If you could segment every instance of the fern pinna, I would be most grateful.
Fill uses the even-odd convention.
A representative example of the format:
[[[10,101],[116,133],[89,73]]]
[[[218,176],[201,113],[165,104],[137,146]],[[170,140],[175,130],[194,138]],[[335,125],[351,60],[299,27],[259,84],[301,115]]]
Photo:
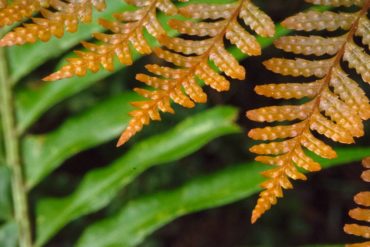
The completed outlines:
[[[354,198],[356,204],[365,208],[358,207],[349,211],[349,216],[355,220],[359,221],[370,222],[370,190],[365,192],[361,192],[357,194]],[[370,237],[370,227],[368,226],[356,224],[347,224],[344,226],[344,230],[346,233],[362,237],[369,239]],[[363,165],[366,170],[362,173],[361,178],[366,182],[370,182],[370,157],[363,160]],[[370,241],[366,241],[366,242],[354,244],[349,244],[345,246],[349,247],[366,247],[370,246]]]
[[[274,35],[274,24],[270,18],[260,10],[249,0],[241,0],[234,3],[226,4],[193,4],[179,9],[179,13],[186,17],[199,20],[199,21],[188,20],[184,21],[176,20],[170,20],[169,25],[181,34],[196,38],[201,37],[202,39],[192,40],[194,39],[171,38],[163,34],[158,41],[167,49],[158,48],[154,50],[156,55],[167,62],[172,63],[174,67],[161,66],[153,64],[146,66],[147,70],[154,75],[138,74],[136,79],[155,89],[152,91],[138,88],[134,90],[147,99],[144,101],[132,103],[136,109],[130,113],[132,119],[118,141],[118,146],[122,145],[152,120],[160,120],[159,111],[173,113],[174,111],[171,106],[171,100],[178,104],[189,108],[194,107],[195,103],[204,103],[208,98],[196,80],[200,80],[217,91],[224,91],[229,89],[229,81],[211,68],[209,60],[213,61],[217,68],[229,77],[241,80],[245,78],[245,70],[231,54],[226,51],[224,44],[224,37],[237,46],[244,53],[250,55],[257,55],[261,54],[261,49],[255,38],[238,23],[238,18],[242,19],[246,25],[250,26],[258,35],[270,37]]]
[[[156,9],[159,9],[168,15],[173,15],[177,13],[177,9],[173,3],[169,0],[148,0],[144,1],[138,0],[125,0],[128,4],[135,5],[139,10],[114,14],[116,21],[109,21],[101,19],[100,24],[105,28],[111,31],[113,34],[96,33],[93,35],[97,40],[102,42],[102,44],[95,44],[87,42],[82,42],[82,45],[89,51],[76,51],[77,58],[72,58],[68,59],[68,64],[63,67],[58,71],[43,79],[49,81],[57,80],[71,77],[75,75],[84,76],[88,71],[97,72],[101,66],[108,71],[114,71],[114,66],[113,62],[116,55],[120,62],[125,65],[132,65],[132,59],[129,45],[131,43],[138,52],[142,54],[149,54],[153,51],[146,41],[143,34],[144,28],[154,37],[158,38],[166,33],[157,19]]]
[[[356,5],[359,10],[355,12],[339,13],[328,11],[322,12],[312,11],[304,12],[288,18],[282,23],[283,27],[300,31],[324,30],[331,31],[342,29],[346,31],[344,35],[326,38],[319,36],[289,36],[278,39],[275,43],[276,47],[288,52],[306,55],[332,55],[327,59],[321,59],[312,61],[300,58],[292,59],[272,58],[264,63],[267,69],[279,74],[293,76],[315,77],[320,78],[310,83],[287,83],[262,85],[255,88],[257,94],[276,99],[300,99],[299,104],[264,107],[247,112],[247,117],[252,120],[260,122],[274,122],[295,121],[291,124],[282,123],[272,126],[253,129],[249,132],[249,136],[255,140],[269,141],[271,142],[255,145],[250,150],[259,155],[256,160],[276,167],[262,173],[268,180],[261,185],[264,189],[260,194],[257,204],[252,214],[251,221],[254,222],[276,202],[278,197],[283,197],[282,189],[291,189],[292,185],[289,179],[298,180],[306,180],[306,176],[300,170],[316,171],[320,170],[320,164],[316,162],[305,153],[305,148],[321,157],[330,159],[336,157],[336,152],[329,146],[315,136],[312,130],[337,142],[349,144],[354,142],[354,137],[364,136],[363,121],[370,117],[370,109],[369,100],[360,86],[341,69],[341,62],[346,61],[350,68],[354,68],[366,83],[370,83],[370,57],[354,40],[354,36],[360,36],[364,45],[370,46],[369,21],[366,16],[370,5],[370,0],[306,0],[307,2],[332,6],[348,6]]]
[[[105,9],[105,0],[71,0],[67,1],[57,0],[23,0],[21,1],[16,1],[11,5],[0,11],[0,27],[6,25],[10,25],[25,18],[29,17],[39,11],[44,18],[32,18],[33,23],[27,23],[4,36],[0,41],[0,46],[4,46],[21,45],[27,43],[33,43],[39,40],[46,42],[53,36],[60,38],[64,35],[64,31],[71,32],[77,32],[79,22],[87,23],[91,22],[92,16],[92,8],[94,7],[100,11]]]

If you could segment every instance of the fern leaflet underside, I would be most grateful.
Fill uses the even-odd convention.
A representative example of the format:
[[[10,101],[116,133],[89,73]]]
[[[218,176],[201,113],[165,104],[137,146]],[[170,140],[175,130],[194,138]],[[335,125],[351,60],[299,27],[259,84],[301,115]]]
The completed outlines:
[[[363,221],[369,223],[370,221],[370,191],[364,191],[366,192],[361,192],[357,194],[354,198],[355,203],[360,207],[358,207],[349,211],[349,216],[355,220],[359,221]],[[368,226],[356,224],[346,224],[344,227],[344,231],[348,234],[350,234],[362,237],[368,239],[370,238],[370,227]],[[370,182],[370,157],[363,160],[363,165],[365,170],[360,177],[366,182]],[[367,242],[346,245],[346,247],[366,247],[370,246],[370,241],[365,241]],[[360,206],[364,207],[366,208],[361,208]]]
[[[363,1],[333,0],[305,0],[312,3],[336,6],[346,6],[357,5],[362,9],[353,13],[337,13],[329,11],[323,12],[310,11],[287,18],[282,24],[286,28],[302,31],[323,30],[331,31],[342,29],[347,31],[343,36],[326,38],[319,36],[289,36],[278,39],[275,43],[276,47],[287,52],[306,55],[332,55],[331,58],[312,61],[300,58],[292,59],[272,58],[264,63],[267,69],[279,74],[292,76],[317,77],[318,79],[309,83],[292,83],[272,84],[257,86],[255,91],[260,95],[277,99],[306,99],[305,103],[298,105],[289,105],[265,107],[247,112],[247,117],[252,120],[260,122],[274,122],[295,121],[291,125],[280,124],[263,128],[252,129],[248,135],[255,140],[271,142],[255,145],[250,150],[258,155],[256,160],[276,167],[263,173],[268,180],[261,185],[265,189],[261,192],[250,221],[254,222],[277,202],[277,198],[283,196],[282,189],[289,189],[293,187],[288,178],[306,180],[306,176],[299,170],[316,171],[320,170],[320,164],[316,162],[305,153],[305,149],[310,151],[321,157],[331,159],[336,157],[336,153],[331,147],[315,137],[312,130],[337,142],[349,144],[353,143],[355,137],[360,137],[364,135],[363,120],[370,119],[370,108],[369,101],[364,92],[355,81],[350,78],[341,68],[341,62],[346,61],[350,68],[355,69],[365,82],[370,83],[370,56],[353,40],[354,36],[360,36],[364,45],[370,46],[369,21],[366,16],[370,5],[370,0]]]
[[[39,40],[45,42],[49,41],[52,36],[59,38],[63,36],[65,31],[70,32],[76,32],[80,22],[85,23],[91,22],[92,16],[92,11],[93,7],[100,11],[105,10],[105,0],[71,0],[67,1],[59,0],[19,0],[10,5],[6,8],[0,10],[0,26],[9,25],[29,17],[38,12],[40,12],[43,18],[32,18],[32,23],[27,23],[20,27],[15,28],[13,31],[5,35],[0,41],[0,46],[4,47],[5,46],[22,45],[26,43],[33,43]]]
[[[275,30],[273,21],[249,0],[243,0],[228,4],[193,4],[179,9],[179,13],[188,18],[200,20],[196,22],[189,20],[184,21],[176,20],[170,20],[169,25],[180,33],[192,37],[197,37],[197,40],[178,38],[171,38],[163,34],[159,40],[166,49],[155,49],[155,54],[160,58],[174,65],[174,67],[161,66],[153,64],[146,66],[147,70],[154,75],[138,74],[136,79],[155,89],[151,91],[138,88],[134,90],[147,99],[144,101],[132,103],[136,109],[129,114],[133,117],[128,126],[121,136],[117,145],[122,145],[152,120],[161,120],[160,112],[175,113],[171,106],[171,100],[184,107],[191,108],[197,103],[203,103],[207,101],[207,96],[196,80],[200,80],[217,91],[225,91],[229,89],[229,80],[211,68],[210,61],[214,63],[218,69],[229,77],[241,80],[245,78],[245,70],[231,54],[225,49],[224,42],[225,38],[235,45],[244,53],[250,55],[257,55],[261,54],[261,48],[255,38],[239,24],[238,18],[242,19],[246,25],[250,26],[256,33],[262,36],[273,37]]]

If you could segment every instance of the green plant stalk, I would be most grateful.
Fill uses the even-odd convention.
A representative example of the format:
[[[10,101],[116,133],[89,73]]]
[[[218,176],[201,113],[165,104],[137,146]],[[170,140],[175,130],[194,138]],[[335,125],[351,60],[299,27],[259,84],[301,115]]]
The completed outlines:
[[[19,146],[19,137],[16,130],[14,108],[13,102],[12,87],[8,79],[6,59],[4,54],[4,50],[0,48],[0,98],[1,118],[3,130],[3,137],[5,149],[6,163],[10,168],[12,175],[12,192],[14,207],[14,212],[16,223],[17,221],[19,236],[19,247],[32,247],[31,226],[28,212],[27,191],[24,184],[24,179],[21,162]]]
[[[1,130],[3,129],[2,126],[2,118],[0,113],[0,166],[4,165],[5,163],[4,145],[3,140],[4,140],[3,138],[3,134]]]

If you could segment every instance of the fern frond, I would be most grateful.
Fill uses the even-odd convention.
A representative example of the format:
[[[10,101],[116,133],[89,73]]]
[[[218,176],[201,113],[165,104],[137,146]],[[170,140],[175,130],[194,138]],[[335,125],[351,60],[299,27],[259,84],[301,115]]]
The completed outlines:
[[[229,77],[241,80],[245,78],[246,71],[231,54],[225,48],[224,37],[235,45],[244,53],[250,55],[257,55],[261,54],[261,48],[255,37],[242,27],[237,18],[242,19],[246,25],[250,26],[258,35],[270,37],[274,35],[274,24],[270,18],[260,10],[249,0],[241,0],[234,3],[226,4],[195,4],[180,8],[179,13],[186,17],[199,20],[199,22],[174,20],[169,21],[169,25],[181,34],[204,38],[199,40],[176,38],[171,38],[164,35],[159,42],[169,50],[155,49],[156,55],[166,61],[173,64],[176,68],[152,65],[146,67],[154,76],[142,74],[137,74],[137,80],[141,81],[154,89],[154,91],[136,90],[147,99],[141,102],[136,102],[132,104],[137,108],[131,113],[132,119],[120,138],[117,145],[122,145],[152,120],[160,120],[159,111],[166,112],[173,112],[171,106],[171,100],[178,104],[189,108],[194,107],[196,103],[203,103],[207,101],[207,96],[197,81],[199,79],[212,88],[218,91],[225,91],[229,89],[229,81],[222,75],[213,70],[209,63],[210,59],[218,69]],[[211,22],[204,20],[212,20]]]
[[[353,39],[355,35],[362,36],[363,43],[367,44],[369,39],[367,14],[370,4],[370,0],[365,1],[327,0],[311,0],[307,2],[336,6],[344,6],[357,5],[363,7],[359,11],[352,13],[337,13],[329,11],[323,12],[310,11],[287,18],[282,24],[284,27],[296,30],[311,31],[325,30],[332,31],[339,29],[347,30],[346,34],[336,37],[325,38],[320,36],[289,36],[278,39],[275,43],[276,47],[288,52],[306,55],[332,55],[332,58],[317,60],[272,58],[264,63],[266,68],[276,73],[290,76],[317,77],[317,79],[308,83],[282,83],[257,86],[255,90],[257,94],[277,99],[295,99],[304,100],[302,104],[264,107],[247,112],[247,117],[252,120],[260,122],[275,122],[294,121],[292,125],[279,123],[277,126],[252,129],[248,134],[252,139],[271,142],[252,146],[251,151],[260,155],[255,159],[266,164],[277,167],[262,174],[269,180],[262,184],[263,189],[252,214],[251,222],[254,222],[283,196],[282,189],[293,188],[288,179],[307,179],[301,170],[314,171],[320,170],[320,165],[307,155],[304,151],[308,150],[321,157],[331,159],[336,157],[335,151],[319,139],[311,132],[315,132],[337,142],[348,144],[354,143],[354,138],[364,136],[363,120],[370,119],[370,107],[369,100],[360,86],[347,75],[341,68],[341,61],[347,61],[350,68],[354,68],[364,81],[369,83],[370,57]]]
[[[14,23],[14,22],[30,16],[35,12],[39,11],[44,18],[32,18],[32,23],[27,23],[7,34],[0,40],[0,46],[6,46],[21,45],[27,43],[33,43],[39,40],[46,42],[53,36],[60,38],[64,35],[65,30],[68,32],[77,32],[79,22],[86,23],[91,22],[93,7],[100,11],[105,8],[105,0],[71,0],[67,1],[59,0],[40,0],[32,1],[24,0],[22,1],[16,2],[0,12],[0,16],[4,15],[4,17],[0,24],[7,25]]]
[[[58,80],[75,76],[84,76],[88,70],[95,72],[99,71],[101,66],[108,71],[114,71],[114,57],[117,56],[120,62],[125,65],[132,65],[132,58],[129,46],[132,44],[135,49],[141,54],[149,54],[153,51],[145,39],[143,34],[144,28],[154,37],[158,39],[161,35],[166,34],[156,16],[156,8],[168,15],[173,15],[177,13],[177,9],[175,5],[168,0],[149,0],[145,1],[139,0],[124,0],[129,4],[136,6],[138,9],[134,11],[114,14],[116,21],[100,20],[100,25],[112,32],[114,34],[94,33],[94,38],[103,43],[95,44],[87,42],[81,42],[88,51],[76,51],[77,58],[67,59],[68,64],[64,66],[58,71],[43,79],[49,81]]]
[[[370,221],[370,191],[365,192],[361,192],[357,194],[354,198],[355,203],[360,206],[367,207],[365,208],[358,207],[349,211],[349,216],[355,220],[359,221],[363,221],[369,223]],[[370,227],[368,226],[356,224],[346,224],[344,227],[344,231],[348,234],[359,236],[365,238],[370,239]],[[361,175],[362,179],[366,182],[370,182],[370,157],[363,160],[363,165],[366,170]],[[354,244],[347,244],[346,247],[366,247],[370,246],[370,241],[366,241],[366,242]]]

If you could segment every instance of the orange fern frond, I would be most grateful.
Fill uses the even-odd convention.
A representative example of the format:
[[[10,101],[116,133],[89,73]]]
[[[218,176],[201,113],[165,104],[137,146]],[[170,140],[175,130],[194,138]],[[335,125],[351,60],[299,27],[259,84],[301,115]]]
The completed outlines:
[[[21,45],[27,43],[33,43],[39,40],[46,42],[53,36],[60,38],[64,35],[65,30],[68,32],[77,32],[79,22],[86,23],[91,22],[93,6],[100,11],[105,8],[105,0],[71,0],[67,1],[59,0],[35,0],[37,1],[22,0],[11,5],[1,11],[0,16],[4,16],[0,22],[0,24],[7,25],[11,24],[26,17],[30,16],[35,12],[39,11],[44,18],[32,18],[33,23],[27,23],[20,27],[15,28],[15,30],[5,35],[0,41],[0,46],[6,46]],[[55,9],[54,13],[51,9]]]
[[[68,64],[64,66],[58,71],[43,79],[47,81],[52,81],[67,78],[74,76],[84,76],[88,70],[95,72],[99,71],[101,66],[108,71],[114,71],[114,57],[117,56],[120,62],[125,65],[132,65],[132,58],[129,46],[130,42],[140,54],[149,54],[153,51],[145,39],[143,34],[144,28],[154,37],[157,38],[166,33],[156,17],[156,12],[157,8],[168,15],[173,15],[177,13],[177,7],[169,0],[124,0],[129,4],[134,5],[140,9],[134,11],[114,14],[116,21],[109,21],[101,19],[99,24],[110,31],[114,34],[95,33],[93,37],[103,44],[95,44],[87,42],[81,42],[88,51],[76,51],[77,58],[71,58],[67,60]]]
[[[365,192],[361,192],[357,194],[354,198],[355,203],[360,206],[367,207],[363,208],[359,207],[349,211],[349,216],[355,220],[370,223],[370,190]],[[359,236],[365,238],[370,239],[370,227],[368,226],[356,224],[346,224],[344,227],[344,231],[348,234]],[[366,182],[370,182],[370,157],[363,160],[363,165],[366,170],[361,175],[362,179]],[[346,247],[366,247],[370,246],[370,241],[365,241],[367,242],[352,244],[347,244]]]
[[[255,88],[257,94],[277,99],[304,99],[304,103],[289,105],[264,107],[247,112],[247,117],[252,120],[260,122],[275,122],[294,121],[292,125],[282,124],[269,127],[252,129],[248,134],[253,140],[269,141],[269,143],[264,143],[253,146],[250,150],[259,155],[255,160],[277,167],[262,174],[269,179],[261,185],[265,189],[261,193],[251,217],[253,223],[277,202],[277,198],[283,196],[282,189],[289,189],[293,187],[289,179],[306,180],[306,176],[302,173],[301,169],[314,172],[320,170],[320,164],[316,162],[304,152],[308,150],[321,157],[331,159],[336,157],[336,152],[312,133],[314,131],[337,142],[349,144],[354,142],[354,137],[360,137],[364,135],[363,120],[370,119],[370,105],[364,91],[341,69],[341,61],[347,61],[350,68],[354,68],[366,83],[370,83],[370,57],[353,39],[355,35],[361,36],[364,44],[369,44],[369,29],[367,15],[370,4],[370,0],[365,1],[341,0],[307,0],[312,3],[339,6],[359,5],[362,9],[357,12],[351,13],[320,12],[312,11],[301,13],[286,19],[282,24],[286,28],[303,31],[320,30],[334,31],[340,28],[347,31],[343,36],[326,38],[318,36],[289,36],[278,39],[275,43],[276,47],[285,51],[306,55],[332,55],[331,58],[312,61],[300,58],[292,59],[273,58],[263,63],[268,69],[279,74],[292,76],[317,77],[318,79],[308,83],[286,83],[262,85]]]
[[[152,120],[160,120],[159,111],[173,113],[171,106],[171,100],[178,104],[189,108],[194,107],[195,103],[203,103],[207,101],[207,97],[198,83],[197,79],[201,80],[207,85],[218,91],[225,91],[229,89],[229,81],[210,67],[209,60],[213,61],[216,66],[229,77],[241,80],[245,78],[245,70],[231,54],[224,47],[224,37],[234,44],[244,53],[250,55],[260,55],[261,47],[253,36],[238,23],[238,18],[242,19],[246,25],[250,26],[255,32],[261,35],[270,37],[274,35],[274,24],[270,18],[260,10],[250,0],[241,0],[234,3],[226,4],[195,4],[180,8],[179,13],[186,17],[199,19],[199,22],[172,20],[168,24],[181,34],[198,37],[197,40],[177,38],[171,38],[165,35],[160,38],[160,43],[169,50],[164,50],[159,48],[155,50],[156,55],[166,61],[173,64],[176,68],[153,65],[145,66],[154,76],[142,74],[137,74],[137,79],[155,89],[152,91],[136,89],[138,93],[145,97],[146,101],[132,103],[136,109],[131,113],[132,119],[116,145],[120,146],[126,142]],[[203,20],[213,20],[212,22]]]

